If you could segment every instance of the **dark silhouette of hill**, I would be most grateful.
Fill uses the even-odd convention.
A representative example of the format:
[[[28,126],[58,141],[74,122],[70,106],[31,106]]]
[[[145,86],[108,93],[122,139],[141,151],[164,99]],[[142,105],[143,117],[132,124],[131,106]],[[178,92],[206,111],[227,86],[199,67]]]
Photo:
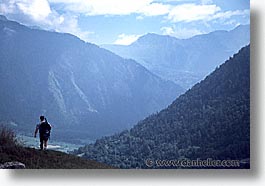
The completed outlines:
[[[72,35],[46,31],[37,29],[32,29],[1,17],[0,22],[0,83],[1,87],[0,92],[0,121],[17,125],[18,130],[31,134],[33,129],[38,121],[39,115],[43,113],[54,126],[54,138],[62,140],[77,140],[83,138],[90,138],[94,139],[98,137],[120,131],[131,127],[133,123],[163,108],[172,102],[183,90],[182,88],[172,82],[165,81],[150,72],[144,67],[132,60],[124,59],[112,53],[93,44],[87,43]]]
[[[202,81],[194,86],[184,94],[177,98],[170,106],[158,113],[152,115],[141,121],[130,130],[126,130],[120,133],[107,137],[101,138],[94,143],[81,148],[75,154],[85,153],[84,157],[102,162],[119,167],[126,168],[148,168],[145,163],[146,159],[155,160],[179,160],[183,159],[194,160],[198,158],[202,160],[210,158],[216,160],[236,160],[240,161],[240,168],[249,168],[250,148],[250,47],[246,46],[231,58],[224,63]],[[162,168],[157,166],[153,168]]]

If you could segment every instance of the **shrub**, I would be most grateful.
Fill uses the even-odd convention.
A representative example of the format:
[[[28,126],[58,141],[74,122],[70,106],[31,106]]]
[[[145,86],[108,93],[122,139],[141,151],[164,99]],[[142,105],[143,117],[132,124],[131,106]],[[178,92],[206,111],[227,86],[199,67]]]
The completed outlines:
[[[18,142],[16,138],[15,132],[11,129],[8,127],[4,125],[0,125],[0,146],[15,146],[19,143]]]

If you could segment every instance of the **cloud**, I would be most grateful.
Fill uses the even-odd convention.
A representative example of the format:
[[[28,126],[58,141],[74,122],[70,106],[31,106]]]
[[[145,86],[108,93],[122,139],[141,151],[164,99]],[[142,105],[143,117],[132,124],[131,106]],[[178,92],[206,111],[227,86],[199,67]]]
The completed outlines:
[[[6,15],[7,17],[23,24],[39,26],[48,30],[54,30],[60,32],[70,33],[75,35],[86,41],[90,41],[90,37],[93,32],[82,30],[79,26],[78,20],[79,16],[94,16],[98,15],[105,16],[116,16],[135,15],[135,18],[140,21],[146,17],[155,16],[161,16],[160,18],[164,19],[163,22],[178,23],[191,23],[199,21],[209,25],[214,21],[223,24],[232,24],[231,19],[236,19],[235,16],[239,16],[247,18],[249,15],[249,10],[244,10],[222,11],[220,7],[214,4],[214,0],[1,0],[0,5],[0,14]],[[164,34],[171,35],[181,38],[189,37],[200,33],[200,31],[195,29],[188,29],[172,27],[162,27],[161,30]],[[139,35],[131,35],[121,34],[115,42],[118,44],[129,44],[137,39]]]
[[[201,4],[205,5],[209,4],[213,4],[213,0],[201,0]]]
[[[25,14],[26,14],[30,15],[33,19],[39,21],[39,20],[43,20],[51,14],[52,12],[50,8],[49,3],[45,0],[30,0],[28,1],[21,1],[16,3],[16,4],[21,11]]]
[[[167,18],[173,22],[190,22],[195,21],[208,19],[209,17],[214,15],[221,10],[221,8],[215,5],[205,5],[187,4],[183,4],[181,5],[175,6],[169,13]]]
[[[238,14],[239,10],[227,12],[222,12],[220,7],[214,4],[213,0],[48,0],[53,5],[60,5],[64,11],[73,13],[78,14],[82,14],[88,16],[96,16],[100,15],[107,16],[127,15],[136,14],[136,19],[142,19],[146,16],[164,16],[172,22],[187,22],[185,23],[196,21],[210,21],[219,17],[228,18],[228,14],[231,14],[231,16]],[[170,2],[177,2],[177,4],[172,3]]]
[[[200,0],[157,0],[154,2],[168,3],[185,3],[190,2],[188,3],[193,2],[197,2]]]
[[[225,22],[224,21],[224,25],[233,25],[231,26],[236,27],[240,25],[241,24],[237,21],[233,19],[229,20]]]
[[[52,19],[50,24],[52,29],[53,29],[58,32],[69,33],[74,35],[85,41],[90,42],[90,36],[95,33],[91,31],[84,31],[79,27],[78,22],[78,16],[75,16],[67,14],[57,15],[54,19]]]
[[[163,27],[159,30],[161,30],[163,35],[168,35],[173,36],[180,39],[186,39],[196,35],[204,34],[205,33],[197,29],[193,28],[184,28],[172,26],[173,27]]]
[[[210,17],[207,19],[208,21],[216,19],[223,19],[223,20],[231,18],[233,16],[249,16],[250,12],[250,11],[246,9],[247,10],[239,10],[231,11],[219,12],[214,15],[211,17]]]
[[[163,35],[173,35],[175,33],[173,28],[171,27],[163,27],[159,30],[161,30]]]
[[[139,13],[144,15],[147,16],[153,16],[164,15],[168,13],[170,9],[170,6],[169,5],[165,5],[160,3],[153,3],[151,4],[150,4],[146,6],[139,10]]]
[[[173,7],[168,14],[167,19],[174,23],[181,22],[185,22],[187,23],[197,21],[201,21],[208,22],[210,21],[219,19],[220,20],[225,20],[229,19],[234,16],[249,16],[250,12],[250,10],[249,9],[241,10],[225,11],[221,11],[221,8],[216,5],[212,4],[211,5],[212,1],[210,0],[202,0],[202,4],[200,5],[192,4],[194,3],[178,5]]]
[[[72,14],[63,13],[65,14],[60,14],[52,8],[47,0],[3,0],[0,4],[0,14],[6,15],[10,19],[14,20],[26,25],[35,26],[39,26],[47,30],[54,30],[60,32],[70,33],[75,35],[86,41],[89,41],[89,36],[93,33],[89,31],[83,31],[79,28],[78,21],[78,17]]]
[[[141,35],[131,35],[121,34],[117,37],[119,38],[114,42],[114,44],[123,45],[129,45],[137,40]]]
[[[44,0],[3,0],[0,4],[0,12],[3,14],[21,14],[29,16],[32,19],[37,21],[41,21],[46,19],[52,12],[50,7],[48,1]]]
[[[86,0],[88,1],[80,0],[48,0],[52,3],[55,4],[62,4],[66,10],[71,11],[77,13],[81,13],[89,16],[100,15],[128,15],[136,13],[136,14],[140,14],[148,16],[154,16],[167,14],[169,10],[169,5],[166,5],[162,3],[155,3],[154,0]]]

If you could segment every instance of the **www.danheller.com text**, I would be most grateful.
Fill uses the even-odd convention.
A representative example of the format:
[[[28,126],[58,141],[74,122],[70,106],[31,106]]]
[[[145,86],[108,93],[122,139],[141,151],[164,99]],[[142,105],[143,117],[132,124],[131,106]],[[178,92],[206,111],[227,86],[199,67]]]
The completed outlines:
[[[149,159],[145,160],[145,164],[149,167],[178,167],[189,168],[193,168],[198,167],[196,168],[203,167],[224,167],[222,168],[228,167],[226,168],[233,167],[240,167],[240,161],[238,160],[214,160],[210,158],[209,158],[205,160],[198,159],[194,160],[185,159],[179,160],[153,160]]]

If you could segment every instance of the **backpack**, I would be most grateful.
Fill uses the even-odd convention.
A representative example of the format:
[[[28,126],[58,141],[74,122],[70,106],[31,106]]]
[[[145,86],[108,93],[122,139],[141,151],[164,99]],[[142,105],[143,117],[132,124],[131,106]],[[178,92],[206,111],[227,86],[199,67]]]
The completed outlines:
[[[43,137],[48,138],[50,137],[51,126],[50,125],[47,121],[43,122],[42,122],[39,127],[39,131],[40,135],[43,135]]]

